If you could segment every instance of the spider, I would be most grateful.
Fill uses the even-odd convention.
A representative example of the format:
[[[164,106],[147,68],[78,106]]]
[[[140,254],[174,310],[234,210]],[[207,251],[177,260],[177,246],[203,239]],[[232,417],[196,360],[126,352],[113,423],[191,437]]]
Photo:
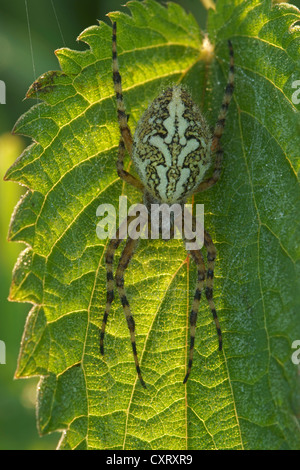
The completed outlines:
[[[117,104],[117,113],[120,132],[117,167],[119,177],[143,193],[143,202],[151,213],[151,204],[165,203],[169,205],[177,202],[182,206],[188,197],[211,187],[219,180],[223,153],[220,142],[224,129],[226,116],[234,87],[234,63],[232,42],[228,41],[230,63],[228,79],[217,121],[212,134],[202,114],[185,89],[177,85],[166,89],[152,102],[139,121],[133,138],[130,130],[122,93],[122,84],[117,57],[116,22],[113,22],[112,57],[113,81]],[[138,359],[135,337],[135,324],[124,287],[124,275],[138,243],[138,239],[134,239],[128,236],[115,273],[115,280],[113,274],[113,261],[115,252],[122,242],[118,228],[115,239],[111,239],[106,249],[105,258],[107,277],[107,300],[100,333],[100,353],[104,355],[104,337],[106,324],[114,297],[114,285],[116,285],[124,311],[129,330],[136,370],[142,386],[146,388],[142,375]],[[204,243],[207,253],[207,271],[201,250],[191,250],[190,255],[197,266],[197,282],[190,317],[190,338],[189,357],[186,374],[182,383],[187,383],[192,367],[197,317],[201,295],[206,281],[205,293],[217,330],[219,350],[222,351],[222,335],[213,298],[213,284],[216,249],[208,232],[204,229]],[[140,179],[125,171],[123,163],[126,149],[132,159]],[[211,177],[203,179],[213,160],[214,156],[214,169]],[[148,226],[151,222],[149,215]]]

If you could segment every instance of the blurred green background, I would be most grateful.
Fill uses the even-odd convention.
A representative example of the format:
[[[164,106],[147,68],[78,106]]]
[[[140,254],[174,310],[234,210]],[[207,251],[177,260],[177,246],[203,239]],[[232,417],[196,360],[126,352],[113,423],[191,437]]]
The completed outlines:
[[[3,176],[8,168],[30,142],[26,137],[10,135],[17,118],[36,103],[32,100],[23,100],[26,92],[33,81],[44,72],[59,69],[58,63],[53,51],[64,46],[73,49],[85,49],[85,45],[76,41],[77,36],[87,27],[97,23],[98,18],[109,23],[106,13],[116,10],[127,11],[122,5],[126,0],[29,0],[0,0],[0,79],[6,83],[6,104],[0,104],[0,200],[1,204],[0,219],[0,303],[1,308],[0,323],[0,339],[6,343],[6,364],[0,364],[0,449],[55,449],[60,436],[59,432],[42,438],[38,436],[35,419],[35,401],[38,379],[13,380],[17,362],[19,347],[26,317],[30,309],[30,304],[11,303],[7,300],[11,278],[11,273],[17,257],[23,246],[15,243],[8,243],[6,239],[10,218],[14,207],[25,189],[12,182],[3,182]],[[192,12],[197,19],[201,27],[205,28],[206,12],[200,0],[175,0],[188,11]],[[300,8],[300,0],[292,2]]]

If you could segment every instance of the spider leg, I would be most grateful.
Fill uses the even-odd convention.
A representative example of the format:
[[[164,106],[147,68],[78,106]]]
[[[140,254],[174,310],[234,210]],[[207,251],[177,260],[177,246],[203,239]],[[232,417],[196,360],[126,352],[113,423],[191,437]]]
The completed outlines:
[[[113,69],[113,80],[117,103],[117,111],[121,137],[119,143],[117,166],[118,176],[128,183],[142,191],[144,190],[144,185],[136,178],[126,171],[124,169],[125,146],[131,156],[132,150],[132,145],[133,141],[130,129],[128,125],[128,121],[129,115],[126,114],[125,105],[123,99],[121,74],[120,76],[117,56],[116,33],[116,22],[113,23],[112,47]]]
[[[131,156],[132,151],[132,147],[133,141],[130,129],[127,122],[128,118],[126,113],[125,106],[123,99],[122,88],[122,81],[119,69],[117,56],[117,52],[116,33],[117,27],[116,22],[113,22],[112,47],[113,71],[113,78],[114,88],[116,96],[117,102],[117,108],[118,118],[120,130],[122,136],[126,147]]]
[[[144,187],[144,186],[140,181],[125,170],[124,169],[125,146],[124,141],[122,135],[119,142],[118,155],[117,166],[117,170],[118,176],[122,179],[127,183],[128,183],[140,190],[143,191]]]
[[[124,273],[130,261],[136,247],[138,243],[139,239],[128,238],[125,246],[120,258],[115,277],[116,283],[120,298],[124,311],[130,333],[131,342],[136,369],[138,376],[143,387],[146,388],[146,385],[142,377],[141,370],[139,364],[137,353],[135,337],[135,324],[130,308],[129,304],[124,287]]]
[[[206,287],[205,294],[211,310],[215,324],[218,336],[219,344],[219,351],[223,350],[222,349],[222,335],[217,314],[213,298],[213,288],[214,268],[216,256],[216,249],[208,232],[204,229],[204,243],[207,250],[207,261],[208,263]]]
[[[105,255],[106,270],[107,286],[107,296],[105,312],[104,312],[100,334],[100,353],[104,356],[104,341],[105,329],[108,317],[114,297],[114,288],[113,265],[113,261],[115,252],[123,240],[117,236],[117,239],[111,239],[107,247]]]
[[[186,383],[189,377],[191,371],[193,360],[194,347],[196,328],[196,324],[201,296],[203,290],[205,278],[205,270],[206,272],[203,256],[200,250],[192,250],[190,253],[193,258],[197,268],[198,275],[196,289],[190,315],[190,342],[189,359],[186,376],[185,377],[183,383]]]
[[[105,329],[108,317],[114,297],[114,287],[113,266],[114,254],[117,249],[123,241],[122,236],[120,239],[120,232],[123,228],[122,224],[117,230],[115,238],[111,239],[107,247],[105,254],[106,273],[107,285],[107,296],[105,312],[104,312],[100,334],[100,351],[103,356],[104,354],[104,341]],[[134,218],[134,216],[128,216],[126,222],[126,227]]]
[[[213,173],[211,177],[200,183],[198,187],[195,192],[201,192],[209,188],[215,184],[220,178],[223,155],[223,150],[221,147],[220,142],[225,126],[226,117],[228,109],[232,96],[234,88],[234,56],[232,44],[229,39],[228,43],[230,58],[230,64],[229,71],[228,80],[223,99],[217,122],[215,126],[211,147],[213,154],[215,153],[215,165]]]

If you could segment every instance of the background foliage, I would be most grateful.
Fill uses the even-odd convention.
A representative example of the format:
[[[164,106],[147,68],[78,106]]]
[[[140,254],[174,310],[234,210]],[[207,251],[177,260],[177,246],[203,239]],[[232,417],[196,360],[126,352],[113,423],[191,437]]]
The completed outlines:
[[[27,1],[34,58],[34,71],[32,62],[25,5],[22,12],[19,2],[11,2],[1,6],[0,38],[6,45],[0,71],[0,78],[6,82],[8,90],[7,105],[0,108],[1,132],[9,131],[19,115],[29,108],[28,102],[21,101],[33,79],[48,70],[57,69],[57,61],[53,54],[53,50],[64,45],[79,50],[81,46],[73,41],[85,27],[95,23],[95,18],[103,18],[106,11],[120,8],[120,2],[99,3],[91,1],[87,8],[87,3],[65,1],[55,4],[55,15],[51,2],[41,2]],[[1,448],[33,448],[50,446],[54,448],[57,437],[50,436],[41,440],[36,438],[35,420],[32,405],[35,385],[32,380],[27,384],[11,381],[14,372],[24,318],[28,310],[28,306],[5,303],[6,307],[2,309],[1,322],[1,337],[7,344],[7,366],[1,366],[1,403],[0,444]],[[1,174],[20,153],[20,149],[28,143],[25,139],[3,135],[1,139]],[[18,198],[18,189],[11,183],[6,183],[5,188],[1,182],[1,202],[5,200],[1,217],[1,246],[4,246],[5,233],[11,209]],[[10,272],[15,260],[15,254],[18,249],[11,244],[3,250],[1,276],[1,296],[3,300],[7,295],[11,277]],[[202,27],[205,23],[205,12],[195,0],[191,5]],[[54,21],[42,22],[41,18],[45,13],[45,5],[48,9],[49,17]],[[26,55],[23,51],[27,40]],[[70,22],[70,11],[74,16]],[[30,420],[32,432],[27,432],[30,428]],[[59,20],[59,26],[56,20],[56,15]]]

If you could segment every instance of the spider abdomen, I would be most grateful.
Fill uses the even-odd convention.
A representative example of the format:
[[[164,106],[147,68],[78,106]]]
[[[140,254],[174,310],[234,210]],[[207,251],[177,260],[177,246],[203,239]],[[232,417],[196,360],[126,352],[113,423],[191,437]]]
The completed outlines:
[[[172,203],[184,200],[199,185],[211,163],[211,136],[209,128],[202,114],[187,92],[181,86],[175,86],[165,90],[152,102],[139,121],[134,135],[133,152],[132,158],[141,180],[149,192],[157,199],[166,203]]]

